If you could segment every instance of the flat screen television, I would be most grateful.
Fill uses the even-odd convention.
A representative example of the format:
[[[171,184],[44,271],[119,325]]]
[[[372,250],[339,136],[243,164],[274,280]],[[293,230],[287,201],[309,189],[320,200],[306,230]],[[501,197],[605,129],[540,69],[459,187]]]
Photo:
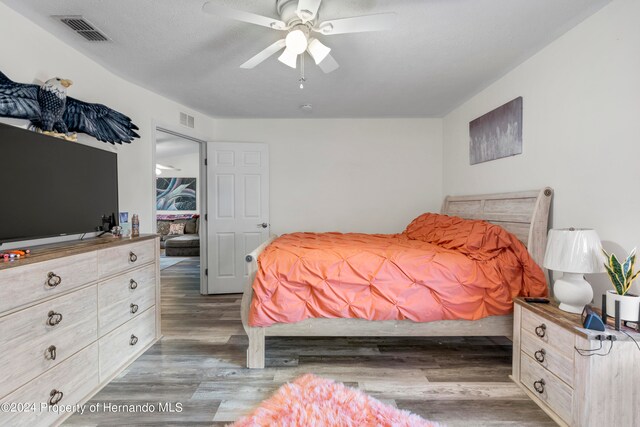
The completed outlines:
[[[0,243],[48,237],[78,234],[96,231],[96,227],[101,225],[101,216],[115,213],[118,217],[118,198],[117,157],[116,153],[44,135],[20,128],[0,123]]]

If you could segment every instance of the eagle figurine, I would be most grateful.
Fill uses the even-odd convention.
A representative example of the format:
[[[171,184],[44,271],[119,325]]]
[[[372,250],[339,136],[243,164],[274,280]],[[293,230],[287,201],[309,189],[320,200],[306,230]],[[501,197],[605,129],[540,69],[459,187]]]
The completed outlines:
[[[76,132],[85,133],[101,141],[113,144],[129,143],[140,136],[134,131],[139,129],[128,117],[104,105],[87,103],[67,96],[67,88],[73,84],[70,80],[58,78],[49,79],[41,85],[15,83],[0,71],[0,117],[4,117],[29,120],[33,128],[46,134],[76,141]]]

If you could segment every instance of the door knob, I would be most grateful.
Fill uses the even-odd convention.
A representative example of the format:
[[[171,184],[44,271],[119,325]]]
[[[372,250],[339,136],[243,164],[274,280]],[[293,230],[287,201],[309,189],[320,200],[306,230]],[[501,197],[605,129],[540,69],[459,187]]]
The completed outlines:
[[[259,229],[260,228],[266,228],[270,225],[269,224],[265,222],[257,225]]]

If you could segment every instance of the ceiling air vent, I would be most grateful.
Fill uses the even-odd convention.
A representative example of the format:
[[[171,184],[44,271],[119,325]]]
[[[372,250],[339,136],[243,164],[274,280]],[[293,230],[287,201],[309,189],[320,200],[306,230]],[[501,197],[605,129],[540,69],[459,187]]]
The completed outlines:
[[[73,15],[75,16],[52,16],[67,26],[87,40],[93,42],[101,42],[110,40],[106,36],[91,23],[81,16]]]
[[[194,121],[194,117],[183,112],[180,112],[180,124],[182,125],[190,128],[194,128],[195,124]]]

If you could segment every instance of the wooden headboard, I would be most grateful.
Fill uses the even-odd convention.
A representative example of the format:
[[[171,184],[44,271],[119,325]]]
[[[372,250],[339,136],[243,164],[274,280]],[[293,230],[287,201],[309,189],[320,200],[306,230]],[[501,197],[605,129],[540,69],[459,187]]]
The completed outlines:
[[[501,226],[518,237],[527,247],[533,258],[538,265],[542,266],[546,247],[550,205],[553,194],[553,189],[547,187],[540,190],[507,193],[466,196],[447,196],[444,201],[442,209],[443,214],[470,219],[481,219]]]

